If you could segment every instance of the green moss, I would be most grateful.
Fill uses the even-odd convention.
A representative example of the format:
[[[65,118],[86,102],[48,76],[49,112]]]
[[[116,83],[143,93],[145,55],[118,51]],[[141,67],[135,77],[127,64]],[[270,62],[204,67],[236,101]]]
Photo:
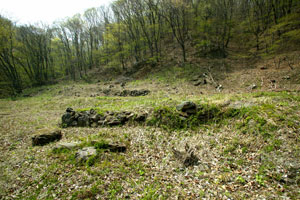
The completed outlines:
[[[97,149],[99,150],[102,149],[108,149],[109,145],[107,141],[103,140],[101,140],[96,142],[92,145]]]
[[[178,129],[191,128],[198,127],[203,124],[206,123],[210,123],[219,121],[222,117],[222,112],[219,107],[218,107],[214,105],[202,105],[198,108],[198,112],[196,114],[189,116],[181,116],[181,113],[176,110],[175,107],[170,107],[166,106],[160,107],[155,108],[154,111],[153,116],[149,119],[147,121],[147,125],[161,127],[165,129]]]
[[[98,156],[96,155],[92,155],[94,156],[90,156],[86,161],[86,164],[88,167],[93,166],[96,162],[98,158]]]

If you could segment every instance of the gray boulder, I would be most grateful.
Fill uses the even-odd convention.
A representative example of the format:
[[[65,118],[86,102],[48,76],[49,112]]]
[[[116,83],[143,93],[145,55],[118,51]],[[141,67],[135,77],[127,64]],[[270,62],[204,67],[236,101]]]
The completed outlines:
[[[83,112],[79,114],[78,121],[78,126],[83,127],[88,127],[90,124],[90,120],[88,114],[84,112]]]
[[[81,149],[76,152],[75,156],[78,161],[86,161],[89,157],[94,156],[98,155],[97,154],[97,151],[95,147],[86,147],[82,149]]]
[[[147,116],[147,113],[140,113],[142,114],[137,114],[135,118],[133,119],[137,122],[145,122],[147,118],[148,114]]]
[[[35,146],[42,146],[52,142],[60,140],[62,138],[62,134],[60,130],[53,132],[52,133],[39,135],[32,137],[32,145]]]
[[[62,123],[63,127],[67,127],[72,126],[75,124],[72,122],[76,121],[76,112],[71,108],[67,108],[66,111],[62,117]]]
[[[62,142],[64,143],[60,143],[56,145],[57,146],[53,148],[56,149],[74,149],[78,147],[80,147],[78,146],[82,143],[80,142],[68,142],[70,143],[66,142]]]
[[[185,101],[180,104],[176,106],[176,108],[178,111],[185,112],[191,112],[195,111],[196,113],[197,109],[197,105],[194,103],[190,101]]]

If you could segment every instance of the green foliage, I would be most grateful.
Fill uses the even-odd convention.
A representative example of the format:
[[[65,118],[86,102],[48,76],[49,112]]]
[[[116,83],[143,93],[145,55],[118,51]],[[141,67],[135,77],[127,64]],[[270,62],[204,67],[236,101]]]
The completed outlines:
[[[259,185],[264,186],[265,184],[265,177],[263,175],[257,174],[256,173],[256,178],[255,176],[256,181]]]
[[[104,140],[99,140],[101,141],[98,141],[94,143],[93,142],[93,146],[98,150],[103,149],[108,149],[109,145],[109,143],[108,142]]]
[[[188,128],[194,128],[199,126],[205,123],[211,123],[220,121],[222,119],[223,113],[220,109],[220,108],[214,105],[201,105],[198,109],[197,113],[193,115],[187,117],[181,116],[181,114],[173,107],[164,106],[162,107],[157,107],[154,109],[154,113],[152,117],[151,118],[147,120],[147,125],[162,127],[162,128],[170,130]]]
[[[53,83],[55,79],[68,78],[74,80],[82,79],[87,82],[91,80],[88,75],[88,70],[101,66],[101,68],[110,69],[111,73],[118,74],[125,72],[136,63],[150,61],[147,65],[152,67],[171,59],[166,56],[170,53],[176,53],[177,49],[171,50],[169,43],[177,42],[176,48],[180,49],[184,63],[192,56],[202,56],[212,58],[225,58],[229,53],[230,44],[234,42],[233,46],[239,46],[244,52],[240,51],[235,55],[239,58],[249,57],[249,53],[256,47],[256,54],[267,56],[284,52],[297,51],[300,40],[299,23],[299,0],[257,1],[234,1],[230,0],[200,1],[143,1],[114,1],[109,9],[104,7],[87,9],[83,15],[78,14],[50,27],[43,27],[27,25],[17,26],[11,21],[0,16],[0,50],[2,59],[0,59],[0,75],[3,76],[3,81],[8,83],[12,94],[21,92],[24,87]],[[193,55],[186,55],[194,50],[198,52]],[[185,69],[189,65],[184,65]]]
[[[237,182],[244,185],[246,182],[246,181],[242,176],[238,176],[236,179]]]
[[[94,156],[90,156],[86,161],[86,164],[88,167],[93,166],[96,162],[98,158],[98,156],[96,155],[92,155]]]
[[[123,191],[121,190],[123,189],[121,184],[117,181],[114,181],[110,184],[108,192],[109,194],[110,199],[115,199],[117,194]]]
[[[159,190],[159,187],[153,184],[151,185],[146,186],[146,188],[144,190],[143,195],[141,199],[144,200],[151,200],[162,199],[164,198],[159,198],[160,196],[157,191]]]

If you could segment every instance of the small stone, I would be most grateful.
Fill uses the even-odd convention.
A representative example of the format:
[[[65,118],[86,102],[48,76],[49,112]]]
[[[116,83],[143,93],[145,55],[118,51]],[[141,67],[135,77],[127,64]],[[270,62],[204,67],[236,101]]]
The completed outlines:
[[[111,116],[115,115],[115,112],[111,111],[107,111],[106,114],[106,115],[110,115]]]
[[[194,76],[191,80],[192,81],[198,81],[201,76],[197,75],[198,76]]]
[[[94,156],[98,155],[97,154],[97,151],[95,147],[86,147],[82,149],[77,152],[76,152],[75,156],[78,161],[86,161],[89,157]]]
[[[66,142],[62,143],[57,144],[57,146],[53,149],[73,149],[77,147],[82,143],[80,142],[70,142],[68,143]]]
[[[202,82],[203,81],[199,80],[195,82],[194,85],[194,86],[198,86],[202,84]]]
[[[105,123],[108,125],[111,126],[117,126],[122,124],[122,122],[118,119],[115,118]]]
[[[186,121],[187,119],[187,118],[183,116],[178,117],[181,119],[179,120]]]
[[[183,102],[180,104],[176,106],[176,108],[178,111],[185,112],[188,110],[192,110],[192,109],[196,110],[197,108],[196,104],[190,101],[187,101]]]
[[[125,145],[113,144],[108,144],[108,149],[112,152],[125,152],[127,148],[126,147]]]
[[[262,70],[265,70],[269,68],[267,66],[263,66],[259,68]]]
[[[75,112],[66,112],[62,117],[62,123],[63,127],[67,127],[71,126],[71,125],[75,119]]]
[[[95,115],[90,116],[90,121],[92,122],[96,122],[100,120],[101,116],[102,115],[97,114],[93,114]]]
[[[130,96],[145,96],[149,94],[151,92],[148,90],[133,90],[131,91],[130,92]]]
[[[62,138],[62,134],[60,130],[54,132],[49,134],[45,134],[39,135],[32,137],[32,145],[35,146],[42,146],[52,142],[60,140]]]
[[[192,115],[197,113],[197,109],[191,108],[192,109],[188,109],[184,112],[187,113],[188,115]]]
[[[134,120],[138,122],[145,122],[147,118],[147,113],[141,113],[143,114],[138,114],[135,118]]]
[[[288,80],[290,80],[290,76],[284,76],[283,79]]]
[[[249,89],[252,90],[256,89],[258,87],[256,86],[258,85],[254,84],[250,86]]]
[[[73,108],[68,108],[67,107],[66,112],[74,112]]]
[[[78,117],[78,126],[83,127],[88,127],[90,125],[89,122],[89,116],[84,113],[82,113],[81,116]]]
[[[217,91],[220,92],[223,90],[223,86],[222,85],[218,85],[216,88]]]
[[[73,121],[70,125],[71,127],[75,127],[79,125],[78,124],[77,121]]]
[[[111,93],[111,89],[106,89],[104,91],[103,89],[103,93],[106,95],[109,95]]]
[[[97,122],[93,122],[91,125],[92,128],[95,128],[99,125],[98,124]]]
[[[124,83],[121,83],[121,87],[124,88],[126,84],[126,82],[122,82]]]
[[[98,122],[98,126],[104,126],[106,124],[105,120],[99,120]]]

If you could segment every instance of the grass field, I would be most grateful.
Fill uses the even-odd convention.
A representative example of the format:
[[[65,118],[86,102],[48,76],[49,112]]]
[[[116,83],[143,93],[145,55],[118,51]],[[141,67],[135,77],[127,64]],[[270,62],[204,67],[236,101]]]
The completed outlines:
[[[300,94],[295,92],[270,92],[202,94],[189,85],[181,84],[169,86],[161,82],[140,81],[129,83],[128,88],[147,88],[151,90],[150,95],[142,97],[127,97],[105,96],[101,94],[97,97],[89,97],[89,94],[108,86],[101,84],[73,84],[36,89],[28,92],[36,94],[32,97],[0,100],[0,175],[0,199],[300,199],[300,138],[299,134],[300,122],[299,118]],[[190,100],[207,108],[217,108],[223,114],[218,117],[194,126],[172,127],[172,123],[163,124],[159,127],[153,125],[126,125],[122,127],[78,128],[62,128],[63,136],[62,142],[82,141],[81,147],[92,145],[90,141],[115,142],[127,145],[126,153],[115,153],[99,151],[97,157],[92,157],[84,163],[77,163],[74,155],[77,150],[52,151],[56,142],[42,147],[32,147],[31,138],[35,134],[47,133],[60,128],[61,117],[67,107],[82,110],[97,108],[102,112],[109,111],[147,111],[150,117],[158,108],[167,108],[173,111],[175,106],[185,100]],[[198,164],[186,167],[175,157],[172,148],[182,151],[187,143],[199,159]],[[172,121],[174,117],[168,116],[167,120]],[[76,92],[81,94],[74,96]]]

